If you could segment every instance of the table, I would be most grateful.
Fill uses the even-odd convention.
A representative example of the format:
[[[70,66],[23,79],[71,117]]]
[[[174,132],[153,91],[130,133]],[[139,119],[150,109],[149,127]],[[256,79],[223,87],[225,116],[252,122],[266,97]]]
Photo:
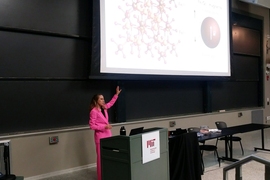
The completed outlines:
[[[270,128],[270,125],[263,124],[249,123],[251,124],[246,124],[235,126],[225,128],[219,133],[210,133],[204,136],[199,137],[198,140],[199,141],[201,142],[222,137],[225,137],[225,157],[221,157],[219,158],[223,160],[234,161],[238,161],[238,159],[234,159],[233,156],[233,148],[232,137],[234,134],[243,133],[249,132],[257,130],[261,130],[261,140],[262,146],[261,148],[255,147],[254,146],[254,151],[261,150],[266,151],[270,151],[270,149],[265,149],[264,142],[264,129],[266,128]],[[229,150],[230,153],[228,157],[228,148]],[[228,142],[230,142],[230,146],[228,147]]]

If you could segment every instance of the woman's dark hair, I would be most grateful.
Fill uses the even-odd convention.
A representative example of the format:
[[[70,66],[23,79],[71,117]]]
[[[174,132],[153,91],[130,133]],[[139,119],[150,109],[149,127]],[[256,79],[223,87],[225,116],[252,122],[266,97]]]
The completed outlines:
[[[96,106],[99,96],[103,95],[101,94],[95,94],[92,98],[90,105],[90,111]]]

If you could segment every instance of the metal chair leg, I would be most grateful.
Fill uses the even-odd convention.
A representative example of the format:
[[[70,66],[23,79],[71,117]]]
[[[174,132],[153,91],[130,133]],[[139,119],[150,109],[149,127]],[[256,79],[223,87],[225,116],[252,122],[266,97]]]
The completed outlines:
[[[242,153],[243,156],[244,154],[244,152],[241,141],[239,141],[241,147]]]
[[[201,158],[202,170],[203,174],[204,173],[204,169],[205,169],[204,165],[203,156],[203,149],[201,152]]]
[[[215,152],[217,154],[217,158],[219,165],[220,168],[220,158],[216,149]]]
[[[216,143],[216,147],[218,143],[218,141],[220,139],[217,138]]]

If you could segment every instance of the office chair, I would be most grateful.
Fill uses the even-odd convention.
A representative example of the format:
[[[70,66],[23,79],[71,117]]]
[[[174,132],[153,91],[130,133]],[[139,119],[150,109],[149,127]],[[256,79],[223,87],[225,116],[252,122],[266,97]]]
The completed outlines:
[[[227,124],[225,122],[221,121],[217,121],[215,122],[217,129],[222,129],[227,128]],[[241,137],[236,136],[232,136],[232,141],[236,142],[237,140],[240,144],[240,146],[242,151],[242,155],[244,155],[244,152],[241,141]],[[220,140],[225,140],[225,137],[220,137],[222,138],[217,138],[216,143],[216,147],[218,142]],[[228,145],[230,148],[230,145],[228,141]]]
[[[220,167],[220,160],[217,149],[217,146],[213,145],[209,145],[205,144],[205,141],[203,141],[199,143],[203,143],[200,145],[199,146],[201,152],[202,166],[204,172],[204,168],[203,153],[205,151],[213,151],[215,156],[216,153],[217,157],[217,159]],[[196,127],[190,127],[189,129],[188,127],[188,132],[198,132],[196,133],[200,132],[200,128]]]
[[[178,128],[176,130],[176,134],[179,135],[187,133],[187,130],[186,129]]]
[[[170,136],[175,136],[187,133],[187,130],[185,129],[178,128],[175,130],[169,131],[168,134]]]

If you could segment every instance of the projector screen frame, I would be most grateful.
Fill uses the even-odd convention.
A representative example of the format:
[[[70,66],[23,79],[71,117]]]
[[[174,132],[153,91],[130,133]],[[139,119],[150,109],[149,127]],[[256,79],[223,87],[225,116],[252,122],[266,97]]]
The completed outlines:
[[[229,75],[189,75],[191,74],[185,75],[171,75],[163,74],[159,75],[155,74],[137,74],[115,73],[104,73],[100,72],[101,45],[100,34],[100,0],[93,0],[93,6],[92,37],[91,57],[89,79],[97,79],[120,80],[180,80],[228,80],[232,78],[232,41],[232,26],[231,19],[232,13],[231,0],[228,1],[228,22],[229,30],[228,28],[229,34],[229,61]],[[196,50],[193,51],[196,53]]]

